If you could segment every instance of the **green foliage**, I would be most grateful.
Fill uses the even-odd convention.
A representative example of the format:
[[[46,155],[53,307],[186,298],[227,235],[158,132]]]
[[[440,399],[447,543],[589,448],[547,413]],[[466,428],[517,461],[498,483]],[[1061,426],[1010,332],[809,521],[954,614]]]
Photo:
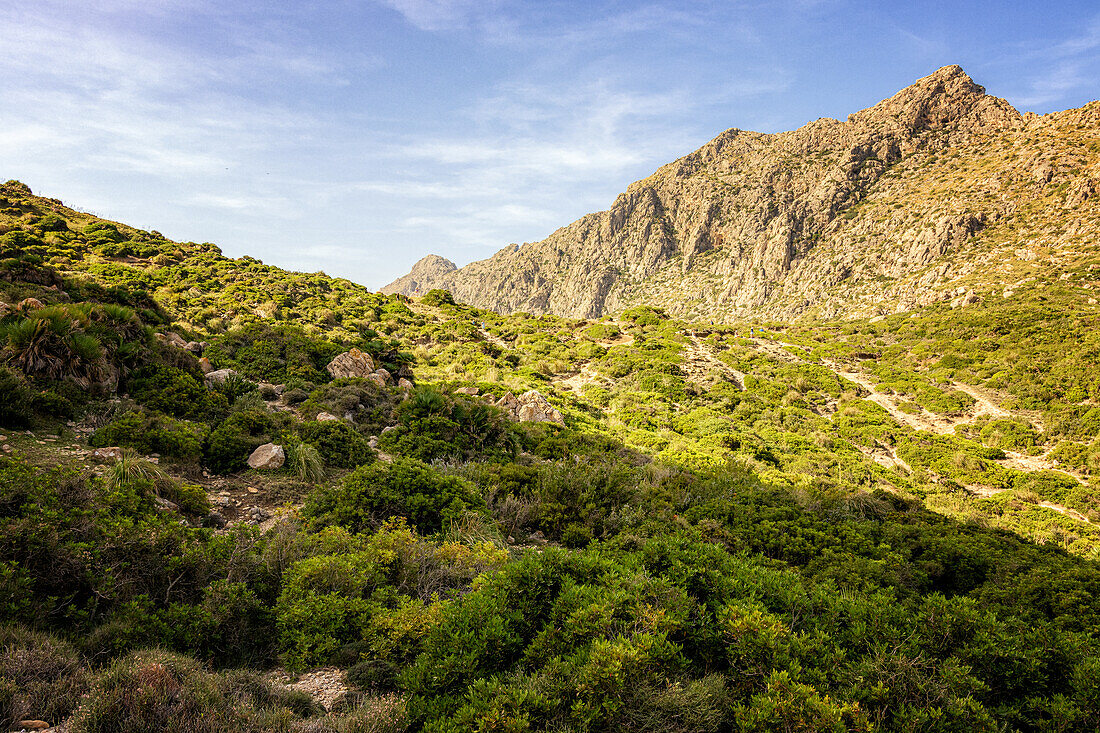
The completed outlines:
[[[443,474],[428,465],[412,459],[399,459],[390,464],[376,463],[358,468],[342,478],[334,486],[318,488],[310,496],[302,512],[314,527],[337,525],[358,532],[376,528],[391,517],[405,517],[420,533],[427,534],[439,531],[447,522],[458,518],[471,509],[480,509],[484,504],[471,485],[464,480]]]
[[[299,427],[299,435],[304,442],[314,447],[324,461],[330,465],[341,468],[354,468],[370,463],[376,458],[366,438],[345,422],[338,421],[309,421],[301,423]]]
[[[122,446],[131,448],[143,454],[157,454],[189,461],[196,461],[200,458],[206,433],[206,425],[175,419],[155,412],[133,410],[125,413],[97,430],[88,441],[92,447]]]
[[[517,447],[518,437],[512,423],[501,410],[477,398],[459,394],[447,395],[429,386],[418,386],[397,409],[398,427],[384,433],[380,439],[380,448],[386,451],[426,461],[442,458],[504,457],[513,455]]]
[[[310,336],[300,327],[282,324],[273,326],[266,323],[254,323],[218,337],[211,342],[207,355],[218,368],[231,368],[249,378],[282,384],[295,379],[326,383],[331,378],[323,368],[346,347],[330,341]],[[367,344],[348,344],[361,347]]]
[[[421,302],[426,305],[435,307],[446,306],[452,306],[456,305],[452,295],[449,291],[441,289],[431,289],[422,297]]]
[[[33,416],[34,393],[20,372],[0,365],[0,426],[13,427],[22,427],[27,425]]]
[[[243,469],[246,465],[248,458],[256,448],[270,441],[275,427],[275,422],[269,414],[259,410],[245,410],[231,415],[211,431],[204,446],[204,463],[212,472],[224,474]]]

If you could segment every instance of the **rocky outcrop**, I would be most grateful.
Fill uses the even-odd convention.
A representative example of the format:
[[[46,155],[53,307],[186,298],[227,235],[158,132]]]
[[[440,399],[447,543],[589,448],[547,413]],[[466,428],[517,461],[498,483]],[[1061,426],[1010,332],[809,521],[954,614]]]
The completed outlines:
[[[250,468],[261,470],[274,470],[283,466],[285,459],[285,452],[282,446],[271,443],[267,443],[256,448],[249,457],[247,462]]]
[[[626,189],[607,211],[589,214],[538,242],[507,246],[488,259],[457,269],[441,258],[423,258],[408,275],[382,290],[419,296],[431,288],[446,288],[459,301],[505,313],[524,311],[594,318],[642,303],[659,305],[678,317],[724,319],[888,312],[944,299],[953,288],[977,236],[1016,212],[1016,197],[1067,182],[1066,206],[1095,200],[1093,180],[1065,179],[1088,167],[1050,161],[1043,145],[1029,141],[1038,127],[1053,124],[1051,116],[1025,118],[1004,100],[989,95],[958,67],[948,65],[876,105],[841,120],[822,118],[791,132],[765,134],[733,129]],[[1095,127],[1094,113],[1083,124]]]
[[[419,297],[434,287],[440,280],[458,269],[453,262],[437,255],[431,254],[422,258],[415,263],[409,273],[381,289],[381,293],[388,294],[397,293]]]
[[[530,390],[517,398],[510,391],[494,404],[504,410],[513,418],[522,422],[550,422],[564,427],[564,420],[560,412],[550,404],[542,394],[535,390]]]
[[[354,348],[337,356],[326,366],[326,370],[335,378],[358,378],[367,377],[375,372],[375,364],[370,355],[363,352],[356,348]]]

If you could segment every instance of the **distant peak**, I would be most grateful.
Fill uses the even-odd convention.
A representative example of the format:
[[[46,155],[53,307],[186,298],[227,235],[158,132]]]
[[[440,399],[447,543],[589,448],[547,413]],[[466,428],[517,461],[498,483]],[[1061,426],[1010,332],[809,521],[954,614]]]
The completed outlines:
[[[458,269],[455,263],[447,259],[435,254],[429,254],[417,261],[413,266],[410,273],[426,272],[432,274],[437,274],[454,271]]]

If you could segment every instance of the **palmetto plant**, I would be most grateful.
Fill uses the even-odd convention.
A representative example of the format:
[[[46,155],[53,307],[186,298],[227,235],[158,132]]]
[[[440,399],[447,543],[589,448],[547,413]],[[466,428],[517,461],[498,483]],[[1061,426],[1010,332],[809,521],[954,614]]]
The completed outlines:
[[[69,380],[82,387],[87,388],[108,380],[112,374],[107,343],[115,354],[132,356],[148,338],[144,325],[129,309],[116,306],[101,306],[89,304],[52,305],[38,310],[15,322],[0,325],[0,360],[17,368],[29,376],[55,381]]]

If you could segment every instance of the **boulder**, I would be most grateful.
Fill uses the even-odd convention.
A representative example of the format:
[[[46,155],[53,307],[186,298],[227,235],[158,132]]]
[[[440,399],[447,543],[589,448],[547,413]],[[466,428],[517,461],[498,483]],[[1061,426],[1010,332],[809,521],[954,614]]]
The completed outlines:
[[[319,421],[336,421],[339,419],[337,416],[325,411],[322,411],[317,415],[316,420]]]
[[[382,376],[376,373],[373,373],[366,376],[366,379],[377,385],[379,387],[383,389],[387,387],[386,380]]]
[[[228,380],[231,376],[235,376],[237,373],[231,369],[221,369],[208,372],[205,376],[205,379],[208,385],[221,384]]]
[[[186,349],[188,342],[180,335],[174,332],[170,332],[166,334],[167,343],[182,349]]]
[[[367,377],[375,372],[375,365],[370,355],[363,352],[356,348],[354,348],[337,356],[326,366],[326,370],[335,378]]]
[[[383,368],[378,368],[374,373],[379,376],[383,379],[386,384],[392,383],[393,379],[391,373],[387,370]]]
[[[215,370],[209,358],[203,357],[198,360],[200,368],[201,368],[204,374],[208,374]]]
[[[190,341],[192,342],[187,342],[184,348],[188,351],[198,356],[202,354],[204,350],[204,344],[200,342]]]
[[[87,459],[104,462],[111,461],[116,461],[122,458],[123,452],[120,447],[102,447],[94,450],[87,455]]]
[[[398,380],[398,387],[404,390],[411,390],[413,387],[413,383],[408,379],[403,377]]]
[[[46,730],[50,728],[49,723],[41,720],[29,720],[21,720],[15,725],[15,730],[20,730],[33,731]]]
[[[550,422],[564,427],[564,420],[560,412],[549,403],[543,395],[535,390],[530,390],[517,398],[510,391],[495,404],[504,410],[515,419],[522,422]]]
[[[43,308],[44,304],[36,298],[28,297],[20,302],[17,306],[17,310],[26,312]]]
[[[368,442],[369,447],[374,450],[377,450],[378,446],[379,440],[378,436],[373,436],[373,435],[369,437]]]
[[[261,470],[272,470],[280,468],[284,464],[285,458],[285,453],[283,447],[272,443],[267,443],[256,448],[248,459],[248,464],[251,468]]]

